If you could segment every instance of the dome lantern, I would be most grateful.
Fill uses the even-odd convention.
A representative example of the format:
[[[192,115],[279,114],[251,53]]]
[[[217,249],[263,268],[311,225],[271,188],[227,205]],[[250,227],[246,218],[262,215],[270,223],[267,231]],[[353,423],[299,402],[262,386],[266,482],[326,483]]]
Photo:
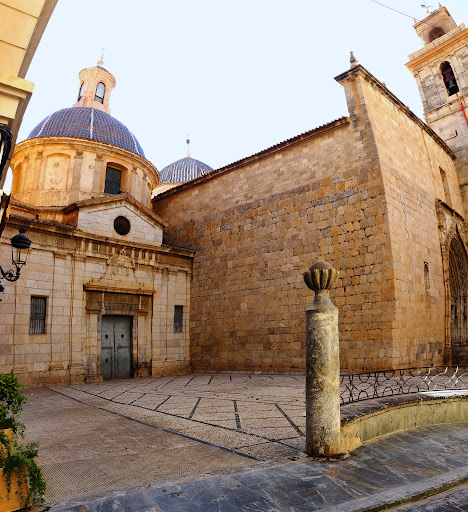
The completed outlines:
[[[116,81],[113,75],[103,67],[102,56],[96,67],[87,68],[83,69],[79,74],[80,83],[77,100],[73,107],[91,107],[109,113],[110,111],[109,105],[111,92],[116,85]]]

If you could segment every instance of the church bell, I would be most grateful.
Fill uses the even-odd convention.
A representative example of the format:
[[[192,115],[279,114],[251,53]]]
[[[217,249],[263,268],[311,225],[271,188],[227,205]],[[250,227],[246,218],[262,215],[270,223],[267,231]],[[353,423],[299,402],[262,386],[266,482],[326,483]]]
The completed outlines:
[[[457,84],[455,80],[449,80],[446,84],[447,89],[449,96],[455,94],[459,91]]]

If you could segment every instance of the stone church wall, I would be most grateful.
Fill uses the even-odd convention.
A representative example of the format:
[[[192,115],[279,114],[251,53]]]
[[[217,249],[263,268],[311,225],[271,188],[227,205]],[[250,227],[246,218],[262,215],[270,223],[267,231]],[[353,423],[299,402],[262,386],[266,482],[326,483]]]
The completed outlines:
[[[347,121],[332,129],[290,148],[286,148],[194,187],[190,187],[155,203],[156,211],[163,219],[170,219],[165,241],[171,244],[180,244],[196,250],[192,288],[191,344],[192,364],[195,370],[304,371],[305,366],[304,351],[304,312],[314,297],[303,283],[302,274],[316,259],[325,259],[341,270],[340,285],[331,295],[341,310],[340,318],[342,366],[352,368],[365,366],[361,309],[364,303],[381,303],[382,283],[379,261],[369,261],[369,246],[381,246],[378,256],[383,254],[381,182],[371,174],[362,151],[356,151],[359,140]],[[376,318],[375,330],[370,319],[369,331],[376,332],[381,318]],[[366,265],[376,267],[374,275],[366,275]]]
[[[314,298],[303,283],[302,274],[316,259],[325,259],[340,270],[340,280],[331,297],[340,310],[340,337],[342,370],[362,370],[438,363],[442,361],[444,313],[440,252],[434,201],[441,190],[440,177],[436,189],[431,175],[440,165],[445,169],[453,189],[453,163],[446,150],[433,142],[412,118],[393,105],[377,87],[362,83],[362,77],[353,76],[343,81],[351,117],[344,119],[303,135],[186,185],[153,199],[154,211],[170,224],[165,230],[165,242],[196,250],[191,297],[192,311],[190,324],[192,367],[196,370],[300,371],[305,370],[304,343],[304,312]],[[400,148],[391,139],[399,124],[412,135]],[[431,274],[431,294],[424,294],[424,263],[427,259]],[[407,135],[404,130],[398,137],[401,141]],[[414,259],[410,257],[414,244],[416,248]],[[416,298],[417,308],[410,304]]]
[[[443,240],[440,232],[436,208],[437,199],[447,203],[463,216],[463,207],[454,160],[450,153],[422,127],[417,125],[402,105],[382,92],[378,86],[366,80],[361,80],[361,95],[376,142],[383,177],[387,207],[390,238],[391,258],[393,262],[392,277],[395,299],[395,318],[389,327],[391,339],[398,340],[398,345],[384,340],[379,352],[391,365],[416,366],[439,364],[449,361],[449,353],[446,349],[445,330],[445,292],[441,246]]]
[[[101,380],[100,361],[101,345],[100,328],[102,315],[124,315],[132,317],[132,376],[144,376],[183,371],[189,367],[189,347],[188,324],[191,271],[191,256],[186,252],[129,243],[116,243],[96,237],[90,238],[74,235],[71,228],[57,227],[57,223],[27,221],[12,217],[0,241],[0,264],[7,269],[11,260],[11,247],[9,240],[21,225],[27,228],[27,235],[32,239],[32,248],[19,280],[14,283],[3,281],[5,287],[0,308],[0,373],[14,372],[24,385],[36,385]],[[30,334],[31,296],[48,297],[45,334]],[[174,305],[184,306],[184,318],[183,332],[174,332]]]

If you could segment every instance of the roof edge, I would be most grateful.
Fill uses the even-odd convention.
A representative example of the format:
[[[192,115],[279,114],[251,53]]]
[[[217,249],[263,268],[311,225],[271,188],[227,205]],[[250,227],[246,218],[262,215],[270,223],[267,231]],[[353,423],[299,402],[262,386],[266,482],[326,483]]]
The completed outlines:
[[[109,203],[121,201],[123,200],[129,202],[137,208],[145,213],[164,228],[170,225],[154,212],[146,207],[130,195],[126,193],[119,193],[121,194],[109,195],[103,195],[90,199],[86,199],[72,203],[63,208],[63,213],[70,213],[81,208],[97,204]]]
[[[191,181],[183,183],[151,198],[153,203],[187,188],[197,185],[201,183],[215,178],[221,175],[232,171],[244,165],[249,164],[267,157],[276,153],[322,134],[322,133],[350,125],[351,119],[347,115],[291,138],[283,141],[254,154],[215,170],[205,175]]]

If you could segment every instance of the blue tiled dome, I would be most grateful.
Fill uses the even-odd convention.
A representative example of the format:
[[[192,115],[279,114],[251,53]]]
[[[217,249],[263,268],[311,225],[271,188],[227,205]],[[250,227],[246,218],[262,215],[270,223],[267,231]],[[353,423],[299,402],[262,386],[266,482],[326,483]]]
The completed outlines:
[[[204,163],[190,157],[186,157],[171,164],[163,169],[160,173],[160,183],[179,183],[190,181],[213,171],[211,167]]]
[[[108,144],[131,151],[145,158],[144,152],[138,141],[125,125],[105,112],[97,109],[86,107],[73,107],[60,110],[48,116],[32,130],[27,139],[39,137],[69,137],[96,141]]]

